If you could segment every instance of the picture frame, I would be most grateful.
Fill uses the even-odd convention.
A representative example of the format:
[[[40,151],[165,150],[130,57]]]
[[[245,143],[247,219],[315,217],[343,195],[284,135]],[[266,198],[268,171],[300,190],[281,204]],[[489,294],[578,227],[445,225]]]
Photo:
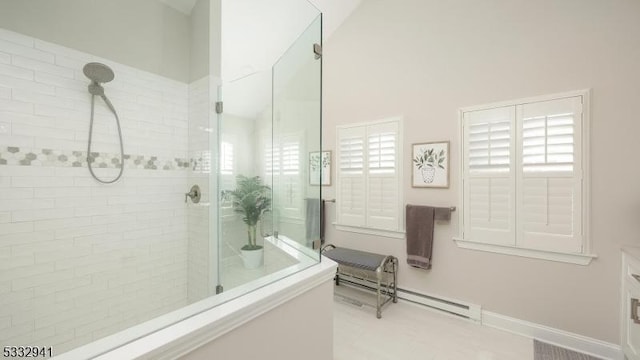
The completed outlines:
[[[331,151],[318,151],[314,152],[309,152],[309,184],[317,186],[331,186],[331,165],[332,155]]]
[[[412,169],[412,187],[417,188],[449,188],[450,159],[450,141],[439,141],[435,142],[416,143],[412,144],[412,155],[411,159]]]

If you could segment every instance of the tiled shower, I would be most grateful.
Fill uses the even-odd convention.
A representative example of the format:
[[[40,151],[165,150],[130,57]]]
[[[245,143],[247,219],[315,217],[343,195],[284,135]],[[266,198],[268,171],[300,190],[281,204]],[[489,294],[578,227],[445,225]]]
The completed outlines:
[[[319,222],[320,210],[310,208],[308,201],[319,204],[320,186],[314,186],[306,165],[307,152],[320,151],[320,60],[313,52],[313,43],[321,43],[321,18],[317,10],[303,0],[300,6],[312,25],[296,18],[298,24],[267,68],[233,82],[223,82],[219,74],[222,55],[213,48],[221,30],[213,23],[232,11],[215,14],[221,1],[115,0],[88,3],[63,0],[0,3],[0,345],[53,347],[53,354],[96,354],[109,350],[96,345],[97,340],[127,341],[193,315],[190,311],[199,311],[233,299],[319,262],[318,249],[308,248],[316,238],[304,229],[312,222]],[[236,188],[236,175],[259,176],[271,187],[272,208],[261,222],[258,243],[264,247],[263,264],[256,268],[244,266],[240,248],[247,242],[247,226],[220,195]],[[96,95],[91,152],[87,153],[92,99],[83,67],[94,61],[113,69],[115,80],[102,84],[121,121],[124,155],[121,160],[116,120],[104,101]],[[234,149],[235,158],[227,157],[223,176],[218,163],[223,141],[227,149]],[[123,176],[112,184],[101,184],[89,174],[89,162],[99,179],[113,180],[123,167]],[[193,185],[199,185],[202,196],[197,204],[185,195]],[[95,19],[69,18],[68,13],[93,12]],[[112,29],[128,26],[129,35],[113,38]],[[216,102],[224,99],[224,112],[216,114]],[[295,146],[285,154],[283,140],[290,144],[295,138]],[[96,28],[84,29],[75,26],[87,22]],[[112,55],[110,45],[123,47]]]
[[[7,343],[55,344],[58,351],[64,351],[188,304],[187,281],[197,282],[197,276],[188,277],[189,234],[202,234],[205,242],[209,233],[188,232],[184,193],[193,177],[193,158],[189,159],[189,85],[7,30],[0,30],[0,48],[5,55],[0,64],[0,81],[3,91],[0,101],[1,148],[0,153],[0,301],[0,337]],[[116,186],[102,186],[89,177],[86,167],[87,120],[90,109],[82,66],[91,60],[110,64],[119,79],[107,85],[107,92],[122,116],[125,147],[124,176]],[[96,108],[95,150],[88,158],[102,177],[113,177],[120,160],[113,122],[107,109],[99,104]],[[198,88],[193,85],[191,95],[196,97]],[[201,206],[196,212],[209,210]]]

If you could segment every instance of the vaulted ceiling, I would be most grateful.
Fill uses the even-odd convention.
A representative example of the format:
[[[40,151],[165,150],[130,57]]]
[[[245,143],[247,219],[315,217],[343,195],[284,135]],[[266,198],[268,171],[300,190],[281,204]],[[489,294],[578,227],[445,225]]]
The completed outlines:
[[[346,19],[357,7],[361,2],[363,0],[309,0],[310,4],[311,3],[323,13],[323,25],[324,29],[323,34],[324,39],[327,39]],[[158,0],[161,2],[187,15],[190,15],[193,8],[198,0]],[[301,2],[307,0],[300,0]]]
[[[312,3],[323,13],[323,38],[326,39],[339,27],[358,6],[362,0],[308,0]]]
[[[197,0],[158,0],[168,6],[173,8],[187,15],[190,15],[194,6],[195,6]]]

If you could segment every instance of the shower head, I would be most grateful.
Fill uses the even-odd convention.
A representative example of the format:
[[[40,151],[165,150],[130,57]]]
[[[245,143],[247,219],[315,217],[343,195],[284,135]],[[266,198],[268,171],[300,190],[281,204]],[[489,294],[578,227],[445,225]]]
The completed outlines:
[[[94,82],[99,83],[104,83],[112,81],[114,78],[114,73],[111,68],[104,64],[95,62],[91,62],[86,64],[83,68],[83,74]]]

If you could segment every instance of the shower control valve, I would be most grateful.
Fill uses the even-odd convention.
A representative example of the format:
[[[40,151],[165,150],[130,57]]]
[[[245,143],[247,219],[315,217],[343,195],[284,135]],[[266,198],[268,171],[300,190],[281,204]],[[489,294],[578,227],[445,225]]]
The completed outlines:
[[[187,198],[191,198],[192,202],[196,204],[200,202],[201,194],[201,193],[200,189],[198,185],[193,185],[190,190],[189,192],[185,193],[185,203],[187,203]]]

